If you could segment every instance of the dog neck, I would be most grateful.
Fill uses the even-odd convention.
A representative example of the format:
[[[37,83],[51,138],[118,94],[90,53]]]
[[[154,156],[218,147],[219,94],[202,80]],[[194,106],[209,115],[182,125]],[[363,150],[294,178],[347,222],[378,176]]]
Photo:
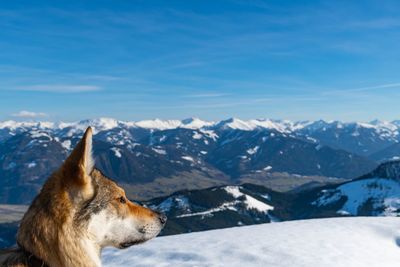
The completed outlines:
[[[71,233],[68,238],[63,238],[63,240],[59,242],[57,247],[50,247],[45,244],[36,244],[37,246],[42,248],[41,251],[47,251],[39,255],[38,251],[32,252],[24,248],[24,246],[20,245],[19,246],[24,253],[30,267],[51,267],[55,266],[60,267],[73,267],[77,266],[84,267],[101,267],[101,248],[88,238],[80,236],[80,238],[76,238],[75,234]]]
[[[32,224],[21,223],[18,235],[18,242],[21,248],[29,248],[29,252],[33,255],[44,262],[49,266],[66,267],[73,267],[77,266],[86,267],[97,267],[101,266],[101,261],[100,257],[101,251],[101,247],[84,231],[77,229],[72,222],[70,217],[65,224],[59,227],[52,219],[47,221],[44,223],[37,222],[35,214],[32,213],[32,217],[27,221],[32,221],[36,226],[34,230],[32,230]]]
[[[32,267],[49,267],[49,265],[43,260],[37,257],[33,254],[21,246],[19,244],[19,248],[23,251],[21,252],[25,255],[27,266]]]
[[[60,264],[55,266],[61,266],[70,267],[74,266],[91,267],[101,267],[101,257],[100,259],[101,252],[101,248],[94,242],[88,237],[82,234],[70,232],[70,236],[65,238],[60,242],[59,253],[57,253],[59,257]],[[53,266],[52,264],[49,265]]]
[[[101,257],[100,259],[101,252],[101,248],[97,245],[90,239],[89,238],[85,238],[81,240],[82,246],[83,250],[84,249],[86,257],[92,262],[93,266],[100,267],[101,265]]]

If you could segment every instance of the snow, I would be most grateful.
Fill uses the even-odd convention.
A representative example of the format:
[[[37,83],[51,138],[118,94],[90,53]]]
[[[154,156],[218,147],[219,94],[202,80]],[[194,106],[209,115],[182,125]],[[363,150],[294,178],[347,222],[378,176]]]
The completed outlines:
[[[254,120],[249,120],[248,123],[258,126],[258,127],[277,131],[283,133],[287,133],[291,132],[295,129],[300,129],[299,125],[294,126],[294,123],[286,120],[282,121],[278,120],[264,119],[258,119]]]
[[[400,261],[400,232],[400,218],[381,217],[356,218],[344,218],[322,219],[286,222],[248,226],[163,237],[159,237],[142,245],[132,247],[126,250],[106,249],[102,256],[104,267],[129,266],[155,266],[159,267],[170,266],[180,267],[197,266],[238,266],[309,267],[321,266],[326,267],[386,267],[397,266]]]
[[[68,131],[67,136],[72,136],[73,134],[80,133],[86,130],[87,127],[91,126],[93,129],[94,134],[96,134],[101,131],[104,131],[113,129],[119,126],[120,123],[123,124],[123,122],[116,120],[112,118],[97,118],[99,119],[84,120],[76,122],[70,123],[60,122],[55,125],[57,129],[71,128],[69,132]]]
[[[61,146],[67,150],[71,150],[71,142],[70,140],[66,140],[62,142],[61,145]]]
[[[251,131],[259,128],[262,129],[266,129],[275,131],[283,133],[289,133],[303,128],[309,124],[309,122],[293,122],[286,120],[282,120],[260,119],[253,119],[245,121],[236,118],[232,118],[227,120],[218,122],[216,125],[220,125],[224,128],[236,129],[246,131]]]
[[[28,168],[33,168],[37,165],[36,162],[31,162],[27,164]]]
[[[165,130],[170,129],[174,129],[180,127],[182,123],[178,120],[164,120],[157,119],[153,120],[146,120],[140,121],[135,123],[135,125],[142,128],[151,129]]]
[[[274,209],[275,208],[262,202],[248,195],[246,195],[246,199],[245,202],[249,210],[250,209],[254,209],[258,211],[266,213],[267,212]]]
[[[152,208],[160,211],[165,213],[166,212],[170,211],[171,208],[175,206],[180,209],[185,209],[189,208],[189,200],[184,196],[179,195],[179,196],[170,197],[165,200],[158,205]]]
[[[181,209],[186,207],[186,212],[175,217],[177,218],[192,217],[196,216],[200,216],[201,218],[213,216],[216,213],[221,212],[227,210],[237,211],[239,209],[243,208],[243,203],[246,210],[255,210],[261,213],[264,213],[270,217],[271,222],[273,218],[267,213],[275,208],[250,196],[242,193],[238,186],[228,186],[224,187],[225,191],[233,196],[234,200],[232,201],[226,202],[214,208],[209,209],[204,211],[192,213],[188,208],[188,200],[186,199],[180,203],[178,202],[177,197],[169,198],[156,207],[159,210],[166,211],[170,210],[174,203],[177,207]],[[238,198],[243,197],[242,200]]]
[[[181,128],[194,129],[198,129],[203,128],[209,126],[211,126],[215,123],[213,122],[209,122],[201,120],[198,118],[191,118],[183,120],[182,121],[180,126]]]
[[[182,156],[181,158],[187,161],[195,162],[194,161],[194,159],[192,157],[188,156]]]
[[[271,198],[269,194],[262,194],[264,195],[259,195],[262,197],[267,200],[271,200]]]
[[[33,122],[29,121],[25,122],[19,122],[11,120],[6,120],[8,121],[4,121],[0,122],[0,129],[4,129],[6,128],[14,130],[18,128],[34,128],[47,129],[52,128],[55,126],[54,123],[50,122]]]
[[[213,131],[211,130],[207,130],[201,129],[200,131],[205,135],[210,138],[214,140],[215,141],[217,140],[219,136]]]
[[[92,125],[95,129],[96,130],[100,131],[109,130],[115,128],[118,126],[118,121],[112,118],[101,118],[97,119],[91,120],[91,127]]]
[[[267,167],[263,168],[264,171],[268,171],[272,169],[272,166],[265,166]]]
[[[201,139],[202,137],[202,135],[198,132],[193,132],[193,134],[192,138],[195,139]]]
[[[349,129],[353,129],[352,136],[355,137],[361,136],[360,135],[359,129],[366,129],[375,132],[379,138],[383,139],[387,139],[393,141],[395,141],[399,134],[399,126],[396,121],[391,122],[376,120],[369,122],[347,122],[331,121],[327,122],[322,120],[318,120],[307,125],[302,129],[314,132],[320,130],[326,131],[328,129],[334,129],[340,130],[348,128]]]
[[[249,209],[254,209],[260,212],[262,212],[266,213],[269,211],[274,209],[275,208],[265,203],[258,200],[249,195],[242,193],[239,186],[228,186],[223,189],[230,194],[236,199],[240,197],[244,196],[245,198],[244,202],[248,210]]]
[[[315,148],[318,152],[323,146],[321,144],[317,144],[319,145],[315,146]]]
[[[166,155],[167,154],[166,150],[157,148],[152,148],[153,151],[157,153],[162,155]]]
[[[47,139],[52,140],[52,138],[48,133],[41,131],[37,131],[33,130],[28,133],[31,135],[31,138],[35,138],[34,139],[43,137],[45,138],[49,138]]]
[[[259,146],[256,146],[256,147],[248,149],[246,152],[250,155],[252,155],[256,153],[257,153],[257,152],[259,148]]]
[[[122,156],[121,150],[120,148],[112,147],[113,148],[109,149],[113,151],[115,156],[119,158],[123,157]]]
[[[201,212],[192,213],[188,213],[176,216],[176,218],[180,218],[197,216],[201,216],[203,217],[208,216],[212,216],[213,213],[215,213],[226,210],[236,210],[236,208],[234,206],[235,203],[234,202],[230,202],[228,203],[223,203],[221,206],[214,208]]]
[[[232,118],[224,121],[221,121],[217,124],[219,125],[224,129],[233,129],[247,131],[251,131],[257,128],[257,127],[258,126],[251,122],[247,122],[236,118]]]
[[[225,190],[235,198],[238,198],[244,194],[242,193],[241,193],[238,186],[228,186],[224,188]]]

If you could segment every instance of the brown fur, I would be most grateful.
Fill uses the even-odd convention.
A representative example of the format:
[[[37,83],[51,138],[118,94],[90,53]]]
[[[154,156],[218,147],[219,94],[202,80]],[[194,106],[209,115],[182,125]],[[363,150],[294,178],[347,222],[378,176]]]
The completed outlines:
[[[29,257],[39,260],[51,267],[67,267],[74,266],[91,267],[100,265],[87,253],[86,247],[82,240],[95,240],[88,232],[88,226],[91,216],[105,209],[121,218],[132,217],[145,225],[159,219],[160,214],[131,202],[126,199],[124,191],[96,169],[91,170],[91,141],[92,131],[89,127],[82,139],[60,169],[53,174],[44,185],[40,193],[35,199],[22,219],[17,236],[18,249],[2,251],[0,255],[1,266],[20,267],[32,267],[39,262],[29,261]],[[95,244],[95,251],[99,259],[103,244]],[[148,239],[137,240],[138,244]],[[124,203],[121,198],[125,199]]]

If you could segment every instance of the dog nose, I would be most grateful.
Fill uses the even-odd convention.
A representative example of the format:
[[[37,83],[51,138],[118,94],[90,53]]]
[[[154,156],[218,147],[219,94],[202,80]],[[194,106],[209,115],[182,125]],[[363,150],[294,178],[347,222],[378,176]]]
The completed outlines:
[[[166,215],[161,213],[160,215],[159,213],[159,219],[162,225],[163,224],[164,225],[167,221],[167,216]]]

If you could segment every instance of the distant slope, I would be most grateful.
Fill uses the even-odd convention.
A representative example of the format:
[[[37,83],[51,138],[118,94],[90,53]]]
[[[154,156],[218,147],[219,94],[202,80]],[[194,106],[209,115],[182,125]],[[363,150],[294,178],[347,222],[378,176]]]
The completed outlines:
[[[289,222],[233,228],[157,238],[139,246],[133,247],[123,251],[112,249],[106,249],[103,253],[103,262],[105,267],[130,266],[174,266],[178,267],[185,266],[263,266],[286,267],[290,266],[303,267],[313,267],[317,266],[332,267],[363,267],[367,266],[376,267],[388,267],[397,266],[400,261],[399,235],[400,223],[400,218],[337,218],[335,219],[325,219]]]
[[[333,149],[329,147],[306,141],[284,134],[274,132],[268,133],[262,131],[254,132],[237,130],[221,135],[218,145],[212,153],[207,157],[207,161],[232,177],[237,178],[242,175],[250,173],[270,171],[285,172],[303,175],[316,175],[332,177],[354,178],[370,171],[376,166],[375,162],[363,157],[341,150]]]
[[[145,203],[149,206],[166,214],[169,219],[168,223],[162,233],[164,235],[176,234],[245,225],[274,222],[279,221],[287,216],[283,210],[289,200],[289,196],[285,194],[272,191],[261,186],[246,184],[241,186],[225,186],[199,190],[187,191],[181,191],[167,197],[156,199]]]
[[[377,161],[384,161],[394,159],[400,159],[400,145],[399,143],[395,143],[390,146],[376,152],[370,155],[369,158],[370,158]]]
[[[372,172],[363,176],[358,179],[337,185],[328,186],[312,190],[298,196],[294,204],[293,210],[297,210],[300,218],[339,216],[400,216],[400,161],[391,161],[382,164]]]

